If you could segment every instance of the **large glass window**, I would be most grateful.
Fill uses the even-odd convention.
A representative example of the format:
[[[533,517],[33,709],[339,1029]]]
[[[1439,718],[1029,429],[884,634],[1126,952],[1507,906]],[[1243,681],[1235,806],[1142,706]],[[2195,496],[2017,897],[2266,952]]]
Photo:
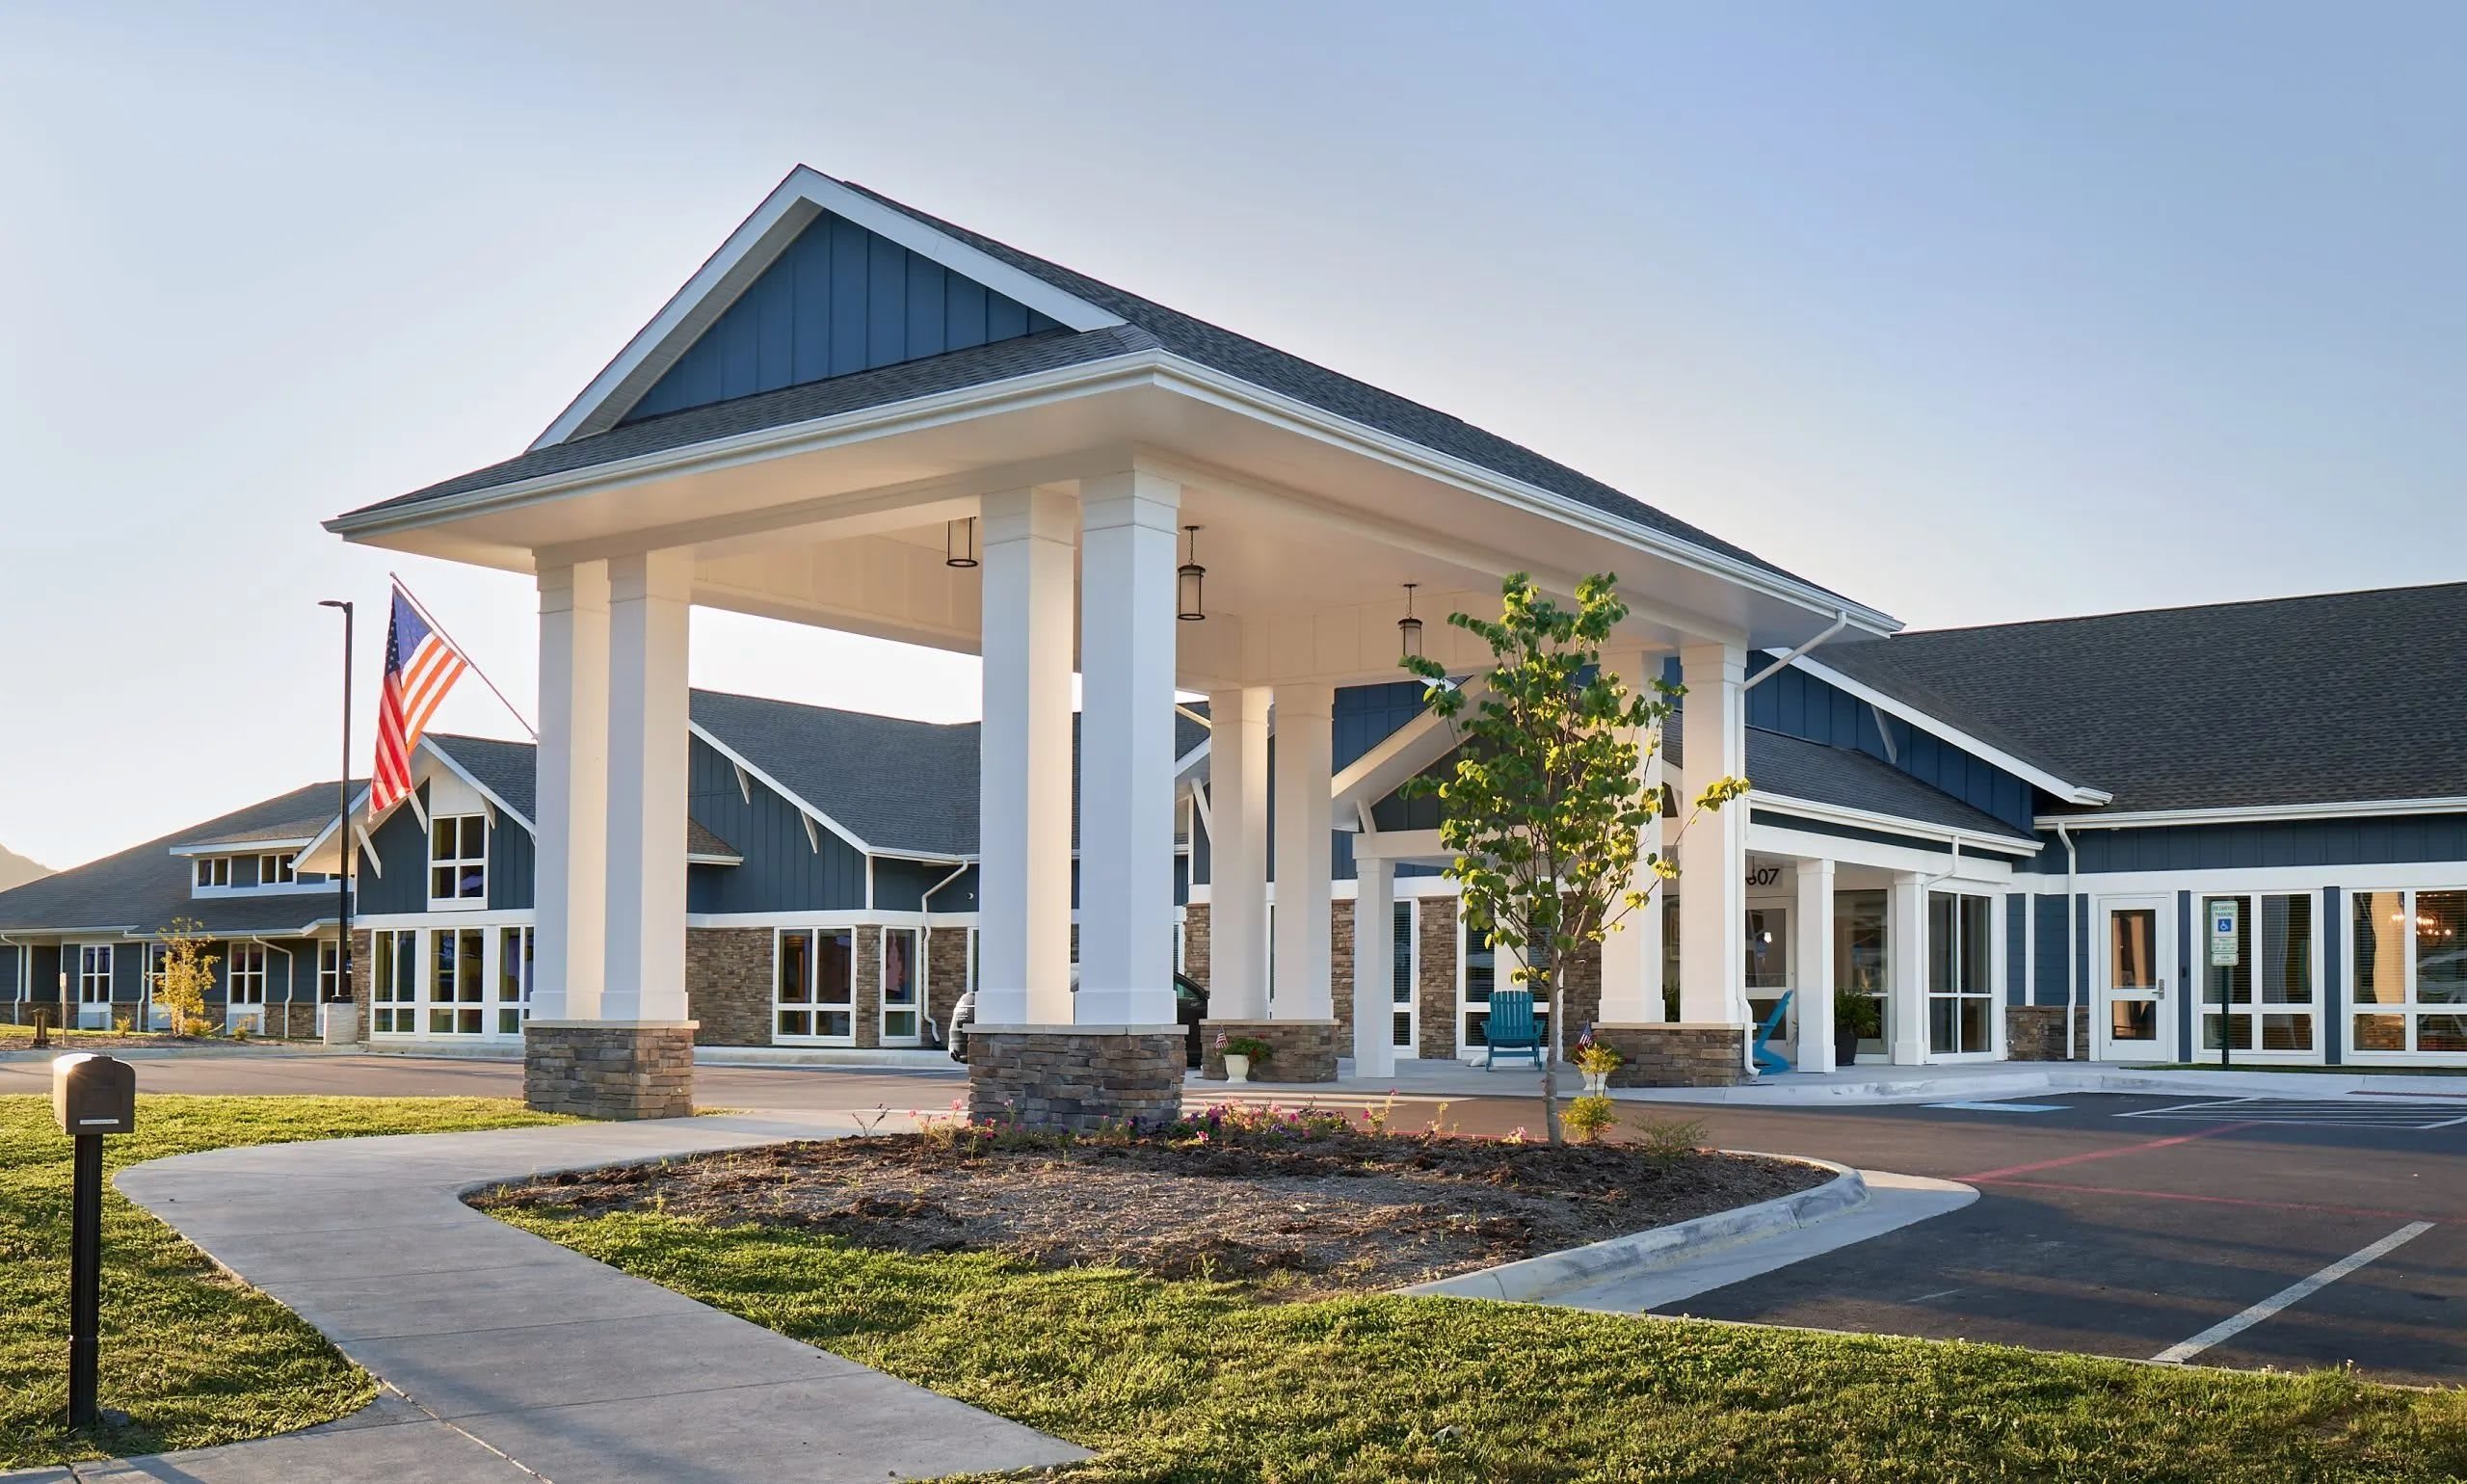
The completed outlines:
[[[416,1029],[415,1009],[418,976],[417,931],[404,929],[376,932],[373,937],[371,1030],[373,1034],[412,1034]]]
[[[208,857],[198,859],[194,863],[194,885],[200,888],[218,888],[231,887],[231,857]]]
[[[494,1031],[500,1035],[519,1035],[530,1007],[533,980],[533,929],[529,927],[507,927],[500,929]]]
[[[2467,1051],[2467,889],[2359,891],[2350,894],[2349,985],[2355,1007],[2351,1022],[2353,1049],[2359,1053],[2430,1053],[2454,1055]]]
[[[1881,889],[1837,890],[1834,899],[1834,964],[1835,989],[1873,998],[1878,1009],[1876,1034],[1860,1038],[1861,1054],[1888,1054],[1890,1030],[1887,892]]]
[[[451,929],[433,931],[428,1029],[434,1035],[481,1035],[487,1026],[484,957],[487,934],[481,929]]]
[[[913,927],[885,928],[882,938],[882,976],[881,1035],[884,1045],[910,1045],[918,1042],[918,998],[917,932]]]
[[[1418,904],[1409,898],[1392,903],[1392,1046],[1397,1050],[1413,1054],[1419,1051],[1416,1018],[1418,971],[1415,936],[1419,917]]]
[[[261,944],[234,943],[228,951],[226,981],[226,1004],[233,1006],[262,1006],[266,1001],[267,978],[267,949]]]
[[[2204,897],[2201,942],[2202,985],[2201,1047],[2219,1050],[2223,1034],[2229,1051],[2258,1048],[2266,1052],[2309,1053],[2315,1050],[2314,899],[2310,894],[2284,893]],[[2232,919],[2232,930],[2223,938],[2234,944],[2234,965],[2213,964],[2211,947],[2218,923]]]
[[[318,949],[318,993],[320,1000],[329,1002],[338,999],[344,992],[341,976],[340,946],[338,941],[320,941]]]
[[[486,898],[488,823],[485,814],[436,817],[431,824],[430,895],[432,902],[483,903]]]
[[[1992,1051],[1992,949],[1991,900],[1985,896],[1931,891],[1927,903],[1928,1003],[1930,1045],[1936,1054],[1967,1054]]]
[[[1498,976],[1499,957],[1489,932],[1465,921],[1460,958],[1460,1011],[1462,1026],[1458,1047],[1466,1050],[1486,1046],[1485,1032],[1488,1017],[1488,1003]]]
[[[78,1002],[82,1005],[108,1005],[111,998],[115,944],[82,944],[79,949],[77,977]]]
[[[775,967],[775,1038],[783,1040],[824,1040],[847,1044],[853,1042],[855,947],[852,928],[784,930],[780,935]]]

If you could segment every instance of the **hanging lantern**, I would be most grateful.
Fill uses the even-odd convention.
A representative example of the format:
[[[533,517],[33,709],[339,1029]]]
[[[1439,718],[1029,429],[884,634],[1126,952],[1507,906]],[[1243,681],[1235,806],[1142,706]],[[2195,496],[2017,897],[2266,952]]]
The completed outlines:
[[[1205,619],[1203,591],[1206,569],[1196,562],[1195,538],[1200,526],[1193,524],[1184,527],[1186,535],[1186,560],[1178,570],[1178,620],[1196,623]]]
[[[974,517],[945,521],[945,566],[956,569],[972,569],[980,566],[977,543],[977,522]]]
[[[1414,593],[1419,584],[1407,582],[1404,586],[1408,612],[1397,623],[1400,636],[1400,658],[1416,658],[1422,656],[1423,624],[1414,612]]]

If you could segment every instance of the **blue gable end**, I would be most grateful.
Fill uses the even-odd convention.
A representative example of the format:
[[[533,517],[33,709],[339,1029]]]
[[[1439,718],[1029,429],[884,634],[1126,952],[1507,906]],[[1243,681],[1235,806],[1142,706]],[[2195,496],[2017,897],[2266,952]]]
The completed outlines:
[[[811,223],[622,419],[630,420],[1060,329],[1055,321],[836,215],[825,213]]]
[[[743,858],[737,866],[697,866],[689,869],[688,911],[700,914],[862,909],[866,900],[866,858],[831,830],[818,827],[809,835],[803,814],[790,803],[751,777],[741,789],[734,764],[698,736],[689,743],[688,812]]]
[[[1747,726],[1868,755],[2025,833],[2031,829],[2035,812],[2043,802],[2034,785],[1897,718],[1881,714],[1867,702],[1793,667],[1760,682],[1744,699]],[[1772,667],[1770,656],[1758,656],[1750,668],[1757,673]]]

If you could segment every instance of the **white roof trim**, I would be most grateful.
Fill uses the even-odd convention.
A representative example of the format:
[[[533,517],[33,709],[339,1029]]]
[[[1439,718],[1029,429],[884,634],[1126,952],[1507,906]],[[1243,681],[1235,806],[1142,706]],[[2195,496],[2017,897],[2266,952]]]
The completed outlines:
[[[1949,742],[2069,802],[2090,806],[2105,805],[2112,796],[2106,791],[2071,782],[1982,741],[1937,717],[1803,655],[1791,663],[1807,674],[1924,731]]]
[[[418,749],[430,754],[499,810],[514,820],[536,838],[538,832],[533,822],[509,804],[499,795],[482,783],[462,764],[441,747],[435,746],[431,738],[423,737]],[[407,797],[416,798],[416,786]]]
[[[772,791],[799,809],[810,822],[819,824],[861,853],[869,857],[892,852],[878,851],[824,811],[803,798],[718,738],[701,724],[689,720],[689,734],[702,740]]]
[[[2043,843],[2010,835],[1934,824],[1899,816],[1787,796],[1751,788],[1748,799],[1751,808],[1763,807],[1788,815],[1907,836],[1957,843],[1968,843],[2003,854],[2036,855],[2044,848]]]
[[[2279,823],[2308,819],[2368,817],[2374,816],[2467,813],[2467,797],[2437,797],[2431,798],[2347,803],[2309,803],[2279,806],[2231,807],[2168,810],[2147,810],[2081,815],[2041,815],[2033,820],[2037,828],[2051,830],[2060,827],[2074,831],[2221,823]]]
[[[1122,324],[1123,320],[806,166],[800,165],[786,176],[657,314],[529,447],[534,450],[611,428],[740,296],[818,214],[834,213],[1078,331]]]
[[[314,837],[279,837],[276,838],[181,844],[169,847],[168,854],[176,857],[205,857],[278,854],[287,849],[297,850],[312,843]]]

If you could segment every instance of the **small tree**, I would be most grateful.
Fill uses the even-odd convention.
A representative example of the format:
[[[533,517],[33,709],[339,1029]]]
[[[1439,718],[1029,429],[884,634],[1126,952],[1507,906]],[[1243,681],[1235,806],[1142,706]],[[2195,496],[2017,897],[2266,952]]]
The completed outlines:
[[[211,988],[218,958],[208,952],[201,921],[177,916],[160,935],[162,945],[152,996],[169,1011],[173,1034],[187,1034],[191,1026],[204,1019],[206,992]]]
[[[1548,1011],[1552,1046],[1543,1059],[1542,1088],[1550,1145],[1563,1143],[1555,1097],[1555,1061],[1562,1016],[1559,968],[1649,904],[1660,883],[1679,874],[1668,853],[1643,854],[1639,833],[1661,813],[1660,791],[1644,787],[1641,763],[1655,753],[1681,688],[1654,677],[1647,692],[1601,669],[1600,649],[1628,612],[1611,574],[1589,576],[1578,584],[1573,610],[1545,597],[1525,573],[1503,580],[1501,616],[1496,623],[1454,612],[1447,622],[1481,638],[1494,655],[1478,704],[1448,681],[1444,665],[1423,656],[1408,656],[1404,666],[1425,682],[1425,702],[1452,724],[1463,740],[1450,774],[1409,781],[1408,795],[1435,796],[1442,805],[1441,838],[1455,858],[1445,873],[1459,884],[1467,920],[1521,960],[1510,980],[1527,986]],[[1705,786],[1679,831],[1748,791],[1747,781],[1725,776]],[[1641,890],[1632,883],[1640,863],[1651,877]]]

